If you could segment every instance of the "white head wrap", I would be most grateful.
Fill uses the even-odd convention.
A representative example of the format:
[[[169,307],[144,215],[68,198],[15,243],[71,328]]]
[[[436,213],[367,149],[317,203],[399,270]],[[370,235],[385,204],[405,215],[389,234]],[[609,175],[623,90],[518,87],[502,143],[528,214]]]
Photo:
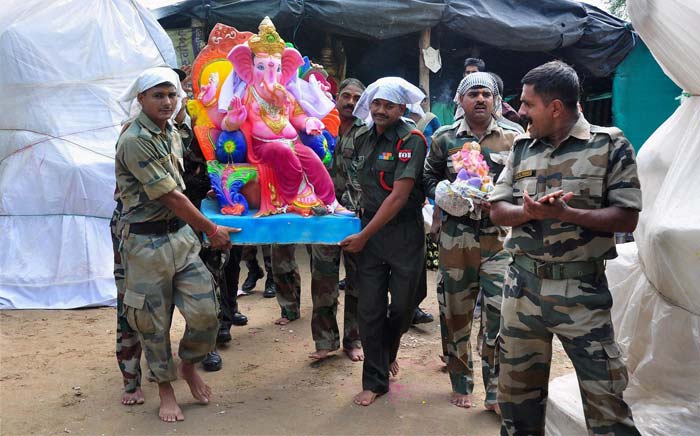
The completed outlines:
[[[422,108],[420,103],[413,103],[408,105],[407,104],[407,108],[410,113],[412,113],[416,114],[422,118],[426,115],[423,109]]]
[[[172,117],[176,116],[182,106],[182,98],[186,96],[181,84],[178,74],[171,67],[153,67],[144,71],[134,80],[123,94],[118,99],[131,105],[130,112],[130,116],[136,115],[134,111],[140,111],[141,107],[136,98],[139,94],[159,84],[167,82],[175,86],[177,91],[178,101]]]
[[[370,109],[371,102],[376,99],[383,99],[396,104],[400,104],[409,105],[415,103],[420,103],[426,96],[418,87],[399,77],[385,77],[379,79],[367,87],[361,96],[353,112],[353,116],[371,122]]]
[[[459,84],[453,101],[457,104],[458,107],[455,113],[455,119],[459,118],[464,116],[464,111],[461,105],[461,98],[468,90],[477,87],[481,87],[488,88],[492,93],[494,97],[494,115],[496,116],[499,112],[501,108],[501,98],[499,94],[497,85],[491,74],[484,72],[475,72],[464,77]]]

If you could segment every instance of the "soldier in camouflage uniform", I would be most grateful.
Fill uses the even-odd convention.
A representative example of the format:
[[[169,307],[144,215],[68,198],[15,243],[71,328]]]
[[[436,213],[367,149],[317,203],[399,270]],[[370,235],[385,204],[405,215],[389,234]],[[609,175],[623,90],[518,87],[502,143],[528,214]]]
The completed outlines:
[[[503,248],[500,238],[505,232],[503,228],[496,227],[487,216],[480,218],[468,215],[460,217],[450,215],[442,211],[439,263],[443,281],[438,291],[443,348],[452,386],[452,403],[460,407],[471,407],[471,396],[474,386],[470,336],[476,299],[481,289],[484,297],[485,338],[481,350],[483,379],[486,393],[485,406],[490,410],[497,410],[497,392],[498,366],[495,349],[500,321],[500,313],[503,278],[511,257]],[[490,175],[495,179],[502,169],[513,142],[518,132],[508,125],[500,124],[493,115],[500,102],[496,85],[489,73],[475,72],[464,77],[457,90],[457,99],[465,113],[464,118],[449,126],[442,127],[435,134],[426,160],[424,172],[426,191],[429,197],[434,198],[436,184],[442,180],[455,181],[457,174],[450,157],[462,149],[463,144],[474,141],[480,143],[483,156],[490,169]]]
[[[642,203],[633,148],[619,129],[590,125],[578,111],[579,83],[575,70],[556,60],[531,70],[523,79],[520,114],[530,124],[529,133],[518,137],[492,197],[491,220],[500,225],[513,226],[505,245],[515,258],[508,271],[504,289],[500,338],[499,402],[503,417],[501,435],[543,435],[545,426],[545,414],[553,335],[559,338],[576,371],[589,435],[639,435],[623,395],[628,380],[626,368],[615,340],[610,311],[613,302],[605,275],[605,260],[616,257],[613,232],[630,232],[635,228]]]
[[[301,279],[295,257],[295,253],[296,245],[284,245],[272,244],[270,249],[273,276],[275,285],[277,301],[281,309],[281,317],[275,321],[275,324],[283,325],[300,318]]]
[[[311,290],[313,309],[311,325],[316,351],[309,356],[314,359],[322,359],[341,346],[339,330],[336,317],[339,293],[338,287],[341,247],[332,245],[313,245],[312,250],[312,279]],[[330,172],[334,185],[336,197],[343,206],[350,210],[358,211],[360,190],[357,180],[350,177],[352,158],[354,153],[353,138],[357,131],[364,125],[363,121],[355,117],[352,113],[365,87],[358,79],[348,78],[340,83],[336,105],[341,121],[339,134],[331,165]],[[342,345],[345,352],[352,361],[361,361],[364,357],[362,350],[357,319],[357,299],[358,295],[357,274],[357,256],[353,253],[343,253],[346,270],[343,338]]]
[[[152,376],[158,383],[161,402],[159,416],[163,421],[172,422],[185,419],[178,405],[171,382],[178,377],[172,355],[169,332],[172,320],[172,306],[177,306],[186,321],[185,334],[180,342],[179,355],[182,361],[179,368],[195,399],[205,404],[209,401],[211,390],[196,372],[195,364],[203,359],[214,347],[218,326],[218,304],[211,276],[199,257],[200,244],[191,227],[206,233],[214,248],[230,248],[230,232],[238,230],[216,225],[204,217],[182,193],[184,186],[181,172],[184,147],[180,136],[170,123],[181,89],[177,74],[169,68],[152,68],[140,74],[121,99],[126,100],[137,98],[143,109],[132,124],[119,137],[115,159],[115,172],[119,194],[123,207],[121,218],[124,225],[121,233],[120,252],[125,273],[124,312],[130,326],[138,333]]]
[[[123,378],[124,391],[121,402],[125,405],[141,404],[145,401],[141,388],[141,371],[140,362],[142,351],[138,335],[129,325],[124,313],[123,299],[124,295],[124,269],[119,252],[120,241],[119,237],[122,226],[119,219],[121,214],[122,206],[121,202],[117,197],[117,204],[110,222],[110,228],[113,245],[114,257],[114,275],[117,292],[117,317],[116,340],[116,354],[117,362]]]

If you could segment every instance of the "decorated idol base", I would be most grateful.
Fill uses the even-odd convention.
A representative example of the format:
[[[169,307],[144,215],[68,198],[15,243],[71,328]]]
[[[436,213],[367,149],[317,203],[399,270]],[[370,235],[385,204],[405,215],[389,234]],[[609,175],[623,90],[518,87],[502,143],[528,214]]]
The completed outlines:
[[[239,216],[222,214],[216,200],[204,199],[201,204],[201,212],[209,219],[219,225],[241,228],[241,232],[231,234],[231,240],[234,245],[291,244],[310,244],[335,245],[346,237],[361,230],[360,218],[335,215],[315,216],[305,217],[292,213],[279,214],[263,217],[254,217],[256,210],[250,210],[247,215]]]

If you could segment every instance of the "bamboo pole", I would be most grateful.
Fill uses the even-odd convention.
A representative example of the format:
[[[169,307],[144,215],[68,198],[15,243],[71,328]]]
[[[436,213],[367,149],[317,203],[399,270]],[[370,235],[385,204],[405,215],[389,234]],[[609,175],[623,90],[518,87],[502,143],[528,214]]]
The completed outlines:
[[[425,64],[423,54],[423,49],[430,47],[431,33],[431,29],[428,28],[421,31],[419,43],[419,85],[425,90],[427,99],[427,111],[430,111],[430,90],[429,77],[430,71]]]

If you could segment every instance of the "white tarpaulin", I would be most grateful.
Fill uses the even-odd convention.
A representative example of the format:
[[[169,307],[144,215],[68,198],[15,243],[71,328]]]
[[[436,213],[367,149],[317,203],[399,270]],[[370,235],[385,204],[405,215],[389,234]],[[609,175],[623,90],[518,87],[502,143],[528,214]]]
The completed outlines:
[[[690,95],[675,112],[647,141],[640,150],[638,164],[643,194],[643,210],[635,236],[636,242],[619,247],[620,257],[608,264],[608,276],[614,298],[613,317],[618,341],[625,352],[631,380],[624,396],[632,407],[635,421],[643,435],[688,436],[700,434],[700,218],[700,194],[694,189],[700,177],[700,36],[696,29],[700,20],[700,0],[627,0],[627,6],[633,25],[669,77]],[[555,400],[579,394],[575,384],[568,383],[568,388],[552,389],[548,408],[559,408],[547,421],[550,434],[571,434],[572,422],[578,419],[573,413],[562,413]]]
[[[149,11],[134,1],[120,0],[104,1],[82,0],[47,1],[39,0],[4,1],[0,28],[0,177],[0,308],[68,308],[112,304],[116,301],[109,222],[113,209],[115,143],[126,113],[116,100],[135,76],[148,67],[176,64],[172,42]]]

